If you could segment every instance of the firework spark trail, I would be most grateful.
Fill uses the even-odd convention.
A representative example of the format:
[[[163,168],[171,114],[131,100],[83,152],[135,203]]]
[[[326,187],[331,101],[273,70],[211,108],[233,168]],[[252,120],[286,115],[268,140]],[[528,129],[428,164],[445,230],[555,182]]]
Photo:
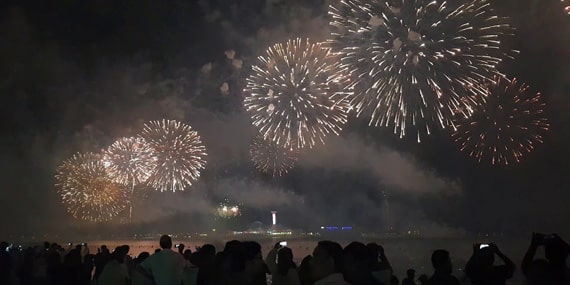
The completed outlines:
[[[92,153],[78,153],[65,161],[57,168],[55,178],[56,184],[56,188],[68,210],[74,218],[96,222],[109,221],[125,208],[129,201],[130,193],[127,188],[120,184],[113,182],[108,176],[100,156]]]
[[[190,126],[173,120],[164,120],[160,121],[153,121],[146,123],[140,136],[149,146],[152,150],[156,163],[149,176],[147,184],[162,192],[165,191],[181,191],[187,188],[200,177],[200,173],[205,167],[205,163],[206,150],[197,132],[193,130]]]
[[[507,165],[519,162],[524,155],[534,150],[535,146],[543,142],[543,136],[549,128],[549,123],[544,111],[545,104],[540,93],[531,93],[527,85],[518,83],[516,79],[510,80],[496,76],[495,83],[488,85],[488,96],[486,104],[479,107],[470,119],[460,121],[457,126],[457,130],[452,136],[459,145],[460,149],[480,161],[488,161],[494,165],[500,164]]]
[[[298,151],[294,148],[287,148],[279,145],[273,141],[264,139],[262,135],[259,135],[253,139],[250,150],[250,156],[255,168],[264,173],[270,174],[274,177],[281,176],[287,173],[295,164],[298,159]]]
[[[370,114],[370,125],[393,127],[395,135],[405,136],[409,125],[415,126],[419,142],[421,134],[429,134],[434,126],[442,128],[454,128],[453,117],[456,110],[463,110],[463,117],[469,117],[475,106],[484,102],[485,90],[480,87],[480,82],[491,81],[493,76],[498,74],[497,65],[514,51],[504,52],[501,48],[501,38],[514,30],[506,23],[506,19],[496,16],[486,0],[472,0],[456,7],[445,1],[404,0],[394,1],[336,0],[329,8],[332,32],[328,45],[341,55],[342,68],[348,69],[353,79],[354,95],[350,100],[359,115]],[[477,100],[460,100],[468,96]]]
[[[252,117],[253,123],[266,138],[274,141],[281,146],[290,148],[295,147],[304,148],[313,146],[317,143],[323,143],[326,136],[330,134],[338,134],[347,120],[347,114],[349,107],[346,97],[349,93],[346,88],[348,78],[341,68],[337,57],[327,48],[323,47],[321,43],[312,43],[308,40],[295,39],[283,44],[279,43],[268,48],[263,56],[258,57],[258,63],[252,67],[253,73],[247,78],[246,95],[243,104]]]
[[[134,186],[145,182],[149,177],[151,172],[156,166],[156,160],[150,147],[143,139],[131,137],[129,138],[122,138],[116,141],[103,152],[103,162],[111,178],[116,182],[125,185]]]

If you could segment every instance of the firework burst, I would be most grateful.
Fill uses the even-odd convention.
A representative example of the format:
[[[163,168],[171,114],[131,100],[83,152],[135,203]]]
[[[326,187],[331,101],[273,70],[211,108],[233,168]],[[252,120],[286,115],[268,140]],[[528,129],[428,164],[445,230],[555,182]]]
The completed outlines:
[[[346,87],[348,78],[340,67],[337,57],[331,53],[330,49],[323,47],[321,43],[312,43],[308,40],[295,39],[283,44],[279,43],[269,47],[263,56],[258,57],[258,63],[252,67],[253,74],[247,78],[246,95],[244,106],[251,115],[254,124],[265,137],[284,147],[311,147],[318,143],[323,143],[326,136],[331,133],[338,134],[347,120],[347,113],[350,108],[345,97],[348,93]]]
[[[153,156],[157,163],[150,173],[147,184],[162,192],[165,191],[179,191],[184,190],[200,177],[200,171],[204,169],[206,152],[204,147],[197,132],[187,125],[173,120],[149,121],[144,127],[140,136],[148,145],[152,150]]]
[[[401,137],[405,136],[407,127],[411,125],[417,130],[417,136],[429,134],[434,126],[444,128],[452,126],[455,110],[466,110],[462,117],[468,117],[474,108],[485,95],[484,89],[479,87],[481,81],[491,81],[494,75],[499,74],[497,66],[507,54],[501,50],[501,36],[512,33],[512,28],[506,23],[506,19],[497,17],[486,0],[471,0],[461,5],[455,5],[447,1],[407,0],[390,1],[386,0],[371,1],[361,0],[336,0],[329,8],[331,32],[331,39],[328,43],[334,52],[340,52],[342,67],[348,69],[353,79],[354,95],[350,100],[359,115],[370,115],[369,125],[391,127]],[[473,94],[478,95],[476,101],[460,99]]]
[[[62,163],[57,169],[55,177],[57,190],[68,210],[75,218],[95,222],[109,221],[125,208],[129,201],[129,191],[123,185],[113,182],[108,176],[105,167],[101,161],[100,156],[92,153],[78,153]]]
[[[550,127],[544,111],[545,104],[540,93],[531,93],[527,85],[517,83],[516,79],[508,80],[497,76],[494,83],[487,85],[488,95],[486,104],[481,106],[470,118],[461,122],[457,126],[457,130],[452,136],[459,145],[460,149],[480,161],[488,161],[495,165],[500,164],[507,165],[520,162],[524,154],[531,152],[537,145],[543,142],[543,136]]]
[[[151,171],[155,168],[156,160],[153,156],[152,150],[144,140],[140,138],[129,137],[131,138],[122,138],[116,141],[103,152],[103,162],[111,178],[116,182],[125,185],[133,186],[143,183],[149,178]]]
[[[219,218],[226,219],[230,219],[241,215],[240,205],[232,203],[228,199],[224,199],[224,201],[220,203],[216,209],[215,215]]]
[[[273,141],[264,139],[262,135],[259,135],[253,139],[250,150],[251,159],[255,167],[260,171],[267,174],[271,174],[273,177],[285,175],[291,168],[293,168],[298,158],[298,152],[296,148],[288,148],[279,145]]]

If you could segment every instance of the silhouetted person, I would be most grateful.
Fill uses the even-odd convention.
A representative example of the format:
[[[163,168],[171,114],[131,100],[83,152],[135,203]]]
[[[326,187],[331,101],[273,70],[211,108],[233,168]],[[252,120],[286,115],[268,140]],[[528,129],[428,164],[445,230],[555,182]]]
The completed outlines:
[[[111,256],[111,255],[106,245],[102,245],[99,250],[99,252],[95,255],[94,262],[95,267],[94,280],[97,280],[100,275],[102,272],[106,263],[110,260]]]
[[[243,243],[237,240],[233,240],[226,243],[222,255],[220,255],[221,267],[220,266],[222,279],[219,284],[232,284],[238,285],[247,283],[245,271],[246,263],[246,249]]]
[[[298,273],[301,285],[312,285],[313,283],[311,275],[311,267],[310,269],[312,256],[308,254],[301,262],[301,263],[298,268]]]
[[[450,256],[447,250],[440,249],[433,252],[431,259],[432,265],[434,268],[434,274],[429,278],[428,284],[433,285],[460,285],[459,280],[451,274],[452,272],[452,265]]]
[[[281,247],[277,252],[277,261],[276,263],[277,271],[272,273],[272,285],[300,285],[300,283],[296,265],[293,261],[293,253],[291,249],[287,247]]]
[[[154,254],[141,263],[137,270],[140,270],[144,274],[151,275],[156,285],[180,285],[182,280],[182,274],[185,267],[187,267],[188,263],[183,257],[182,255],[177,252],[172,251],[172,239],[167,235],[163,235],[160,239],[159,243],[162,250]]]
[[[105,266],[98,280],[98,284],[105,285],[126,285],[130,284],[130,279],[127,267],[124,263],[125,257],[128,252],[126,247],[122,246],[117,248],[112,252],[111,258]]]
[[[383,247],[375,243],[370,243],[366,245],[375,257],[376,255],[376,262],[372,270],[372,273],[376,280],[384,284],[388,284],[391,282],[391,278],[393,271],[390,263],[387,258]]]
[[[416,285],[415,280],[415,270],[413,269],[408,269],[406,272],[406,278],[403,279],[402,284],[403,285]]]
[[[197,278],[197,285],[215,285],[217,269],[215,261],[216,255],[216,250],[214,246],[210,244],[205,244],[196,251],[194,258],[193,263],[199,267],[199,270]]]
[[[11,284],[11,278],[12,266],[13,266],[11,258],[8,252],[7,253],[8,246],[9,246],[7,242],[1,242],[0,245],[0,284]]]
[[[569,245],[556,234],[548,235],[533,233],[531,243],[523,259],[522,266],[522,270],[530,284],[561,284],[565,285],[570,284],[570,271],[566,265],[566,261],[569,251]],[[539,246],[544,246],[546,259],[533,259]]]
[[[181,243],[182,244],[178,244],[177,247],[177,249],[180,254],[184,254],[185,245]]]
[[[131,274],[131,277],[132,285],[153,285],[153,281],[144,275],[142,274],[137,270],[133,270]],[[137,257],[133,260],[135,268],[147,259],[150,255],[148,252],[143,252],[141,253],[140,253],[138,257]]]
[[[366,246],[362,243],[358,242],[352,242],[344,248],[343,267],[343,275],[345,280],[352,285],[386,285],[376,280],[372,274],[372,270],[377,261],[377,256]]]
[[[52,285],[61,284],[62,273],[63,271],[60,253],[60,249],[58,245],[54,243],[51,246],[49,251],[48,251],[46,263],[47,269],[46,273],[48,281],[48,285]]]
[[[184,259],[187,260],[190,266],[187,266],[183,271],[182,284],[185,285],[196,285],[197,283],[197,277],[199,268],[196,265],[192,264],[192,255],[193,257],[192,250],[188,249],[183,252]]]
[[[504,285],[507,279],[512,278],[515,269],[515,265],[508,257],[503,254],[495,244],[484,245],[478,244],[473,245],[473,253],[466,266],[466,275],[471,281],[473,285]],[[504,263],[504,265],[494,266],[495,256],[496,254]]]
[[[313,251],[313,256],[311,260],[311,272],[314,283],[314,285],[345,285],[349,284],[344,280],[343,273],[343,249],[338,243],[330,241],[320,241]]]
[[[67,254],[64,258],[64,284],[72,285],[76,285],[81,283],[82,262],[81,257],[81,245],[78,245]]]
[[[243,242],[246,250],[246,277],[248,281],[248,284],[255,285],[267,285],[266,273],[269,273],[268,268],[262,257],[261,246],[259,243],[253,241]]]
[[[87,254],[84,258],[83,260],[81,272],[81,284],[86,285],[90,285],[91,283],[92,274],[94,266],[94,255],[90,254]]]

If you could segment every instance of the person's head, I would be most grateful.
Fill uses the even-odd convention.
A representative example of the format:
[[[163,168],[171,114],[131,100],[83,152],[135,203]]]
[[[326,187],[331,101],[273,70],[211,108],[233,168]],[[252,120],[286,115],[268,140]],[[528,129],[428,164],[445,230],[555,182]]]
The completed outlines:
[[[359,283],[358,280],[369,277],[373,264],[373,255],[374,251],[372,251],[366,246],[362,243],[358,242],[352,242],[344,248],[343,268],[345,280],[350,283]]]
[[[184,252],[185,246],[183,243],[181,243],[177,245],[178,252],[181,254],[185,253]]]
[[[214,245],[210,244],[204,244],[199,250],[200,254],[203,254],[207,256],[215,256],[216,252],[216,249]]]
[[[186,249],[183,253],[184,258],[189,261],[191,260],[192,255],[192,251],[190,249]]]
[[[415,270],[413,269],[408,269],[406,272],[408,278],[410,279],[414,279],[415,275]]]
[[[162,235],[159,242],[161,248],[164,249],[168,249],[172,248],[172,240],[170,236],[166,235]]]
[[[248,260],[252,260],[258,258],[262,258],[261,245],[258,243],[254,241],[248,241],[243,243],[246,250],[247,258]]]
[[[130,249],[131,248],[127,245],[123,245],[120,247],[121,249],[125,254],[125,255],[129,253]]]
[[[136,259],[136,262],[140,264],[141,263],[149,257],[151,255],[147,252],[143,252],[139,254]]]
[[[230,252],[237,251],[243,248],[243,243],[237,240],[232,240],[227,242],[226,243],[223,250],[225,252]]]
[[[290,268],[294,268],[296,267],[293,261],[293,253],[291,249],[287,247],[283,247],[278,250],[277,255],[277,266],[278,270],[281,275],[287,275],[288,271]]]
[[[452,270],[452,266],[450,256],[448,251],[446,250],[440,249],[434,251],[431,257],[431,261],[434,268],[436,272],[441,273],[447,274],[451,274]]]
[[[330,241],[320,241],[313,251],[313,257],[311,260],[311,274],[314,281],[320,280],[332,274],[342,272],[343,254],[343,249],[338,243]]]
[[[112,258],[120,263],[122,263],[128,251],[124,246],[120,246],[116,248],[115,249],[112,254]]]

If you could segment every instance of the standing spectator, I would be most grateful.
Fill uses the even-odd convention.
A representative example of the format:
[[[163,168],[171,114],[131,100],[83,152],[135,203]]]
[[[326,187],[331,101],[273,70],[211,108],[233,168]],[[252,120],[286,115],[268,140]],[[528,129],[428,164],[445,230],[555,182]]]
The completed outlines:
[[[320,241],[313,251],[313,257],[311,260],[311,271],[314,283],[314,285],[349,285],[344,279],[342,272],[343,272],[343,249],[338,243],[330,241]]]
[[[162,250],[154,254],[141,263],[140,267],[137,268],[148,275],[152,276],[156,285],[180,285],[182,281],[182,276],[184,268],[188,266],[188,263],[180,253],[172,251],[172,241],[171,237],[167,235],[163,235],[160,239],[159,243]]]
[[[507,256],[503,254],[495,244],[484,245],[478,244],[473,245],[473,254],[466,266],[466,275],[471,281],[473,285],[506,285],[506,280],[512,278],[515,268],[514,264]],[[493,265],[496,255],[503,260],[504,265],[497,266]]]
[[[524,257],[522,264],[522,270],[530,284],[561,284],[566,285],[570,284],[570,271],[566,264],[566,260],[569,253],[569,245],[556,234],[546,235],[537,233],[533,233],[530,245]],[[546,259],[534,259],[537,249],[542,246],[544,246]]]
[[[427,284],[434,285],[459,285],[460,283],[458,279],[452,275],[452,265],[450,256],[447,250],[440,249],[433,252],[431,259],[432,264],[434,268],[434,273],[429,280]]]

